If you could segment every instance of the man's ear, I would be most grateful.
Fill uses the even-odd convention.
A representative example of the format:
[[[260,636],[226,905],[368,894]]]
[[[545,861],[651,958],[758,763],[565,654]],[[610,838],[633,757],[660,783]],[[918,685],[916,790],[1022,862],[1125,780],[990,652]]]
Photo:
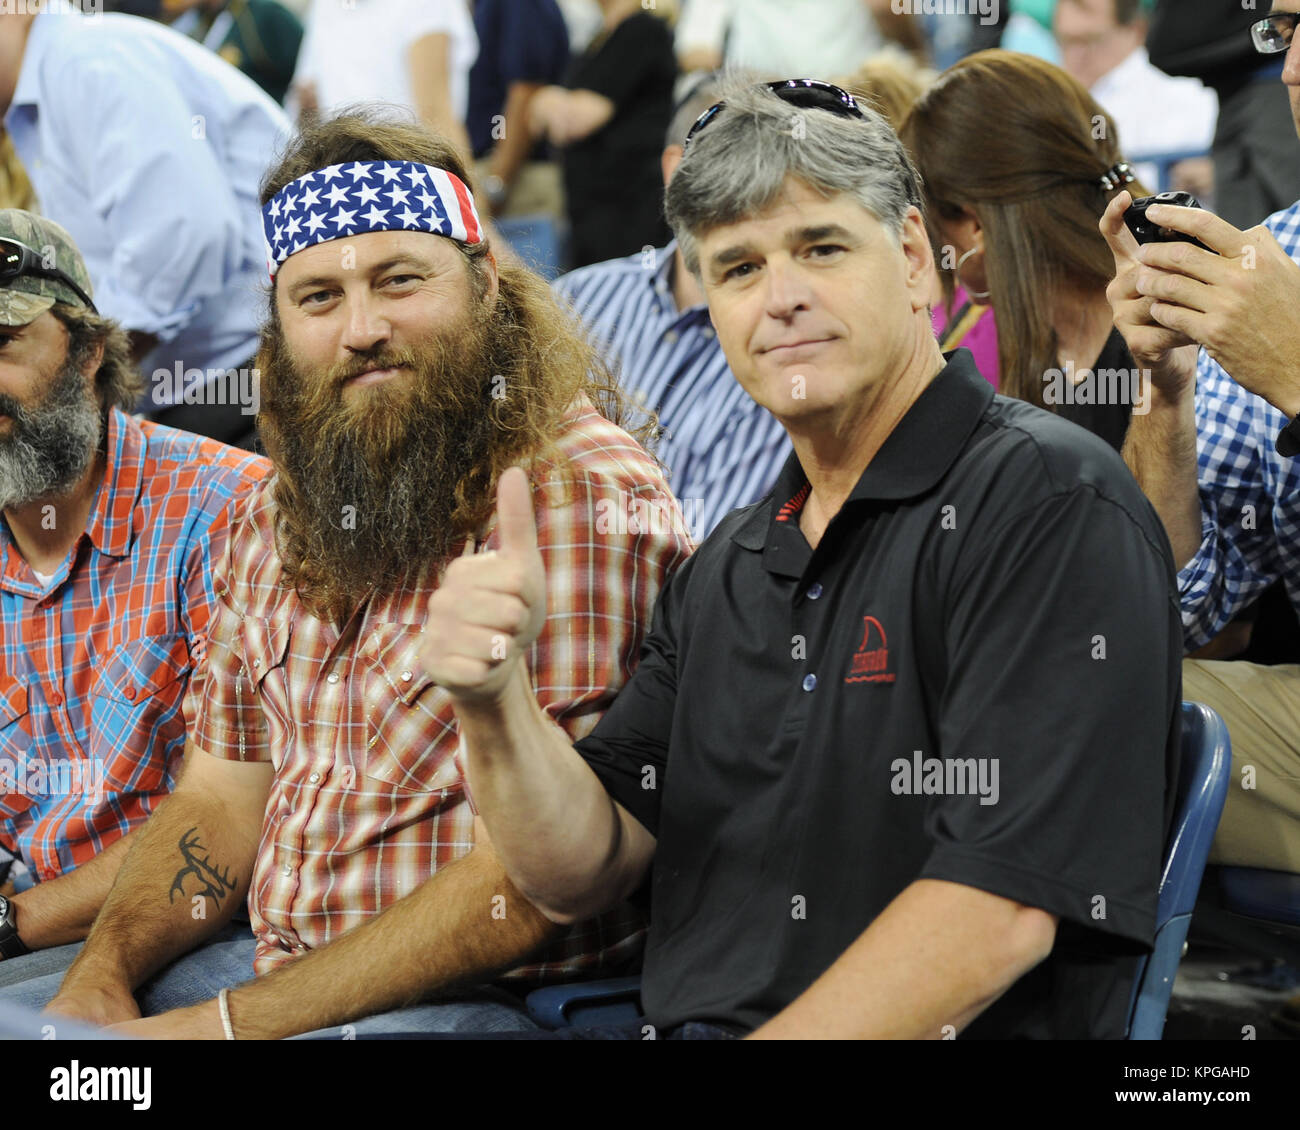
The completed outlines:
[[[928,307],[931,303],[935,276],[934,254],[925,222],[919,210],[914,206],[909,206],[900,235],[900,245],[906,261],[906,284],[911,296],[912,309],[917,310]]]
[[[669,145],[661,152],[661,171],[663,183],[666,188],[682,158],[685,149],[680,145]]]
[[[493,252],[489,249],[483,258],[481,266],[488,283],[484,299],[485,303],[489,306],[494,306],[499,292],[499,276],[497,260]]]
[[[105,340],[101,338],[94,346],[87,358],[81,364],[82,375],[90,378],[92,382],[102,363],[105,351]]]

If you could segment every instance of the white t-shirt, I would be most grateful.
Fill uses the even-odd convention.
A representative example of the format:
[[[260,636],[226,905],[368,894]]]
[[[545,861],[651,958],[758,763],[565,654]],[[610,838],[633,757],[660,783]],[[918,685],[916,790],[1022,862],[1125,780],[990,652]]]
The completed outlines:
[[[449,75],[452,112],[464,123],[468,102],[468,75],[478,53],[478,39],[466,0],[315,0],[309,10],[293,83],[314,82],[322,115],[327,116],[353,102],[382,101],[415,110],[408,50],[420,39],[431,34],[446,34],[449,39]]]
[[[830,79],[847,76],[883,46],[883,39],[865,0],[690,0],[677,26],[675,44],[678,55],[693,48],[721,48],[728,29],[725,64],[752,69],[764,77]]]
[[[1178,153],[1208,153],[1214,136],[1218,113],[1217,94],[1193,77],[1171,77],[1151,64],[1146,48],[1139,48],[1094,84],[1090,93],[1114,120],[1119,133],[1120,148],[1125,157],[1136,162],[1144,157]],[[1154,167],[1137,163],[1134,171],[1154,190]]]

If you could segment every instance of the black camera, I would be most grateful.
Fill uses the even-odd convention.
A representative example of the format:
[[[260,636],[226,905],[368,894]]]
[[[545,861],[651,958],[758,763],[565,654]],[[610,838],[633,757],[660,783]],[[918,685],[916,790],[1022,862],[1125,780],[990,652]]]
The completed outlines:
[[[1124,214],[1124,222],[1139,244],[1158,242],[1187,242],[1206,250],[1212,250],[1199,240],[1189,235],[1157,224],[1146,218],[1147,209],[1154,204],[1199,208],[1200,204],[1190,193],[1178,191],[1171,191],[1135,199]]]

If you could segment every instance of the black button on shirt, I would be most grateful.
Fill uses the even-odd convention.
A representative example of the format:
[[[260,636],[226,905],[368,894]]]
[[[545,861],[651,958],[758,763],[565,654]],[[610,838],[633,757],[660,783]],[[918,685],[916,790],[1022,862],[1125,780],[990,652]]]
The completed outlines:
[[[1181,635],[1170,550],[1160,522],[1116,453],[1098,438],[1040,409],[996,395],[960,349],[897,426],[813,551],[797,526],[808,483],[792,456],[769,499],[730,514],[666,585],[635,675],[579,750],[614,797],[658,838],[649,885],[651,922],[642,980],[648,1019],[665,1028],[693,1020],[752,1030],[801,995],[909,884],[924,877],[963,884],[1049,911],[1060,918],[1054,952],[967,1028],[968,1036],[1122,1037],[1136,958],[1152,941],[1161,854],[1177,760]]]

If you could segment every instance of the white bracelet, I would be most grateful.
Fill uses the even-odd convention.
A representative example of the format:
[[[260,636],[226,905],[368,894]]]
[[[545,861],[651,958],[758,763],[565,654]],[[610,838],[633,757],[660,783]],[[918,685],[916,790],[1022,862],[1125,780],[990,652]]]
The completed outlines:
[[[223,1029],[226,1040],[234,1041],[235,1037],[229,1011],[228,998],[229,988],[222,988],[218,995],[219,1010]]]

